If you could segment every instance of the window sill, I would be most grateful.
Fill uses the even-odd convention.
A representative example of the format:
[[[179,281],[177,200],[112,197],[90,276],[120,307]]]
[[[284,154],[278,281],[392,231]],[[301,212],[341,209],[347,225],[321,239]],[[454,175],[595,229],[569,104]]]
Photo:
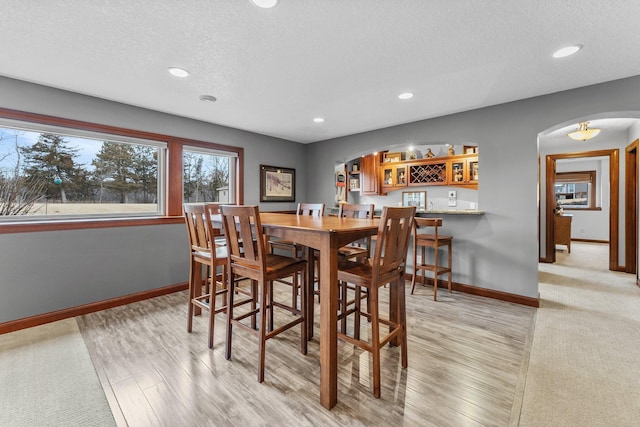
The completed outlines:
[[[162,217],[128,218],[116,219],[112,218],[106,219],[86,219],[55,221],[29,222],[0,223],[0,234],[53,231],[66,230],[108,228],[121,227],[154,225],[173,224],[183,223],[184,219],[182,216],[164,216]]]
[[[582,208],[577,208],[563,207],[564,212],[565,211],[569,210],[574,211],[600,211],[603,209],[600,207]]]

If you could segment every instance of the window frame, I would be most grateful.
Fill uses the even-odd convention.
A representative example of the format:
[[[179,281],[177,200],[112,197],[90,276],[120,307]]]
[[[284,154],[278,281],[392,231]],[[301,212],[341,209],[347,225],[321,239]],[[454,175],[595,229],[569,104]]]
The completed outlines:
[[[156,212],[149,211],[136,213],[124,212],[115,212],[111,214],[101,213],[73,214],[74,213],[56,215],[0,216],[0,224],[8,222],[45,221],[59,221],[83,219],[109,219],[139,217],[156,217],[165,211],[165,198],[160,196],[166,193],[165,189],[167,170],[166,166],[167,146],[166,141],[154,141],[146,139],[135,138],[130,136],[125,137],[118,135],[107,134],[41,124],[29,126],[28,123],[5,119],[0,116],[0,126],[27,132],[58,135],[64,138],[79,138],[96,141],[104,141],[112,143],[142,146],[153,148],[157,150],[157,163],[158,169],[157,178],[157,205]]]
[[[75,229],[120,227],[179,223],[183,221],[182,202],[183,193],[182,182],[182,164],[183,148],[187,146],[222,152],[235,153],[234,177],[230,176],[229,180],[235,179],[234,199],[239,205],[244,202],[243,187],[244,148],[237,147],[144,131],[82,121],[3,108],[0,107],[0,118],[15,122],[36,131],[40,125],[45,132],[48,127],[56,127],[57,131],[64,130],[95,133],[111,136],[116,140],[120,137],[166,143],[166,155],[164,159],[165,176],[157,178],[165,181],[158,187],[163,190],[164,211],[155,216],[151,214],[143,217],[131,217],[125,216],[98,218],[85,216],[32,220],[20,220],[18,216],[14,222],[0,222],[0,234]]]

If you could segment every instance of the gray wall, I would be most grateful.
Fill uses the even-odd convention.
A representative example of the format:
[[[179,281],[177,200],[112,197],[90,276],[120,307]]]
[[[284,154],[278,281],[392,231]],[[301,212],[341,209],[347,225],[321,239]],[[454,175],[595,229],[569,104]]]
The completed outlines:
[[[562,124],[575,123],[581,119],[598,115],[602,117],[640,117],[640,76],[500,105],[407,124],[311,144],[306,156],[315,160],[309,164],[308,176],[314,176],[318,182],[332,182],[334,166],[366,153],[382,150],[392,146],[449,143],[456,145],[466,142],[477,143],[479,148],[480,178],[478,193],[478,208],[486,212],[482,217],[456,218],[446,217],[445,231],[454,235],[454,281],[490,289],[531,297],[538,297],[538,133]],[[317,185],[308,189],[309,199],[334,203],[334,187]]]
[[[262,163],[297,168],[297,200],[323,201],[329,206],[335,204],[334,167],[365,153],[407,144],[478,143],[481,176],[477,207],[487,213],[483,216],[448,218],[444,231],[454,234],[454,281],[530,297],[538,297],[538,212],[537,199],[538,167],[537,134],[560,124],[574,122],[596,115],[615,117],[640,117],[640,75],[631,78],[506,104],[307,145],[298,144],[265,136],[177,117],[0,77],[0,107],[8,108],[236,146],[245,147],[245,203],[257,203],[259,176],[258,165]],[[187,281],[186,235],[184,227],[176,225],[0,235],[0,322],[11,320]],[[262,204],[261,209],[294,209],[294,204]]]
[[[170,225],[12,234],[0,234],[0,322],[12,320],[184,282],[188,279],[187,239],[185,225]],[[259,163],[297,168],[297,200],[306,200],[305,145],[240,130],[223,127],[54,89],[6,78],[0,77],[0,107],[84,121],[241,147],[245,148],[245,204],[259,204]],[[287,210],[296,208],[294,203],[271,203],[260,205],[263,210]]]

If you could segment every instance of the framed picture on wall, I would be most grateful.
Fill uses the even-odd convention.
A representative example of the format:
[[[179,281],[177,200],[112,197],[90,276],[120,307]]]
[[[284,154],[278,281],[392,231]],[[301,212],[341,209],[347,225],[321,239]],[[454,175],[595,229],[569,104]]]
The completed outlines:
[[[260,202],[295,202],[295,169],[274,166],[260,165]]]
[[[426,191],[412,191],[408,192],[402,192],[402,206],[415,206],[417,211],[422,211],[426,210]]]
[[[465,146],[467,145],[463,146],[463,154],[473,154],[477,153],[477,147],[475,146]]]

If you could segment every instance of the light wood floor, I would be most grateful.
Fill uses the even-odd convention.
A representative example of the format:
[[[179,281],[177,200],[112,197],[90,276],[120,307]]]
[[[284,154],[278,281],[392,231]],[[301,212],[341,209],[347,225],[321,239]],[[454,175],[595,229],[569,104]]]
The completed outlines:
[[[401,369],[399,348],[384,347],[382,363],[382,398],[376,400],[372,394],[370,372],[371,355],[343,342],[339,342],[339,362],[338,405],[329,411],[319,404],[318,320],[316,316],[316,337],[310,342],[308,354],[304,357],[299,350],[299,328],[294,328],[267,343],[265,383],[257,383],[257,338],[243,330],[234,330],[233,359],[224,360],[224,315],[217,315],[214,349],[208,350],[206,343],[207,314],[195,319],[193,333],[186,333],[187,291],[78,317],[79,325],[117,420],[132,426],[196,426],[313,425],[504,426],[509,424],[522,365],[526,358],[533,308],[444,290],[438,292],[439,302],[433,302],[431,287],[417,287],[414,295],[407,294],[409,353],[409,369]],[[290,287],[283,286],[283,298],[290,296]]]

